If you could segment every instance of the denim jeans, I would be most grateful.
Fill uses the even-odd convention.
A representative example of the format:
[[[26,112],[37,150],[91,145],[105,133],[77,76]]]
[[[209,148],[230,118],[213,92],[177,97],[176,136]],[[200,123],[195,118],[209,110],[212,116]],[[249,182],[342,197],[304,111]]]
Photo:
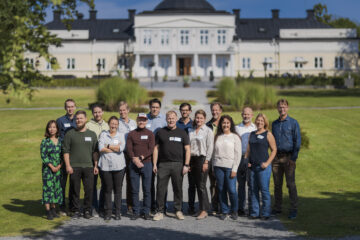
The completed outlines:
[[[269,217],[271,213],[271,198],[269,190],[270,179],[271,173],[271,164],[266,169],[262,169],[261,166],[252,166],[250,174],[251,199],[251,207],[250,216],[256,217],[260,216],[260,212],[259,191],[261,194],[262,203],[261,210],[261,216],[265,217]]]
[[[232,178],[230,178],[231,173],[232,169],[230,168],[218,167],[214,166],[214,170],[216,178],[218,191],[219,193],[219,200],[221,208],[222,214],[226,214],[230,213],[230,211],[227,199],[227,194],[229,194],[230,201],[231,205],[231,212],[235,212],[234,213],[238,211],[238,198],[236,188],[236,183],[237,179],[236,177]]]
[[[129,172],[131,187],[132,196],[133,210],[134,214],[139,215],[141,207],[140,208],[139,196],[140,178],[142,179],[143,201],[144,209],[144,214],[148,214],[150,212],[151,202],[151,189],[152,167],[152,163],[150,162],[146,162],[144,163],[144,167],[140,168],[138,168],[131,160],[130,163],[129,168]]]

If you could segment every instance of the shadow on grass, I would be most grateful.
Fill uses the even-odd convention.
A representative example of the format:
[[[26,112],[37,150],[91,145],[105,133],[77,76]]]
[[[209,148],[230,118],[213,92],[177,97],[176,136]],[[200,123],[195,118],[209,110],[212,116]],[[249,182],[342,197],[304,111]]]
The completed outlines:
[[[281,90],[277,93],[282,96],[305,97],[360,97],[360,89],[338,89],[334,90]]]
[[[360,236],[360,192],[341,192],[337,193],[331,192],[321,192],[322,197],[318,198],[309,198],[299,197],[299,204],[298,217],[294,220],[287,219],[287,212],[280,216],[280,219],[288,229],[292,230],[301,235],[308,237],[335,237],[356,236]],[[288,200],[286,201],[283,206],[289,206]]]
[[[9,211],[22,213],[27,215],[32,216],[44,217],[45,212],[44,208],[41,203],[41,200],[27,200],[15,199],[11,199],[11,203],[9,204],[3,204],[3,207]]]

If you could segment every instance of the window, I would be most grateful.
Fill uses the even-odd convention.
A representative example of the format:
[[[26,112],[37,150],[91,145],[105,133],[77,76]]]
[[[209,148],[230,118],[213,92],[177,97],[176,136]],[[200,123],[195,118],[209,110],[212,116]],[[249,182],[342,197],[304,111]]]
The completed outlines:
[[[30,67],[34,67],[34,59],[32,58],[25,58],[26,65],[30,65]]]
[[[208,32],[209,34],[208,30],[200,30],[200,41],[201,45],[208,45],[208,37],[209,39]]]
[[[317,68],[323,68],[323,58],[321,57],[315,57],[314,62],[314,67]]]
[[[218,30],[218,34],[217,41],[219,45],[226,44],[226,30]]]
[[[168,30],[162,30],[161,33],[161,45],[169,45],[169,39],[170,31]]]
[[[97,60],[97,64],[99,64],[100,62],[101,66],[101,70],[105,70],[106,65],[106,61],[105,58],[98,58]]]
[[[302,69],[303,67],[303,63],[299,62],[295,62],[295,68],[298,69]]]
[[[144,40],[143,38],[144,45],[151,45],[152,41],[151,36],[151,32],[152,34],[151,30],[144,30]]]
[[[264,60],[264,62],[267,62],[267,69],[272,69],[273,67],[273,61],[272,57],[265,57]]]
[[[75,58],[67,58],[67,65],[66,69],[75,69]]]
[[[251,67],[251,62],[250,58],[242,58],[242,68],[245,69],[250,69]]]
[[[54,56],[53,58],[51,58],[49,62],[47,60],[46,63],[46,70],[52,70],[52,65],[56,64],[57,60]]]
[[[335,57],[335,68],[338,69],[343,69],[344,67],[344,61],[343,57],[339,56],[340,57]]]
[[[181,30],[180,33],[180,41],[181,45],[188,45],[189,43],[189,30]]]

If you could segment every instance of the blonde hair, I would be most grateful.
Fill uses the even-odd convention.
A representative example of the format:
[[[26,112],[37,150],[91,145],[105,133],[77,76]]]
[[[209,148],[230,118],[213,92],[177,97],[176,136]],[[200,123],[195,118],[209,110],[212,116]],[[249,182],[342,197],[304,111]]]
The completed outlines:
[[[177,113],[175,111],[171,110],[167,112],[166,115],[166,119],[169,115],[174,114],[175,114],[176,118],[177,117]]]
[[[268,119],[265,114],[261,113],[259,113],[256,118],[255,121],[255,123],[257,119],[261,117],[264,119],[264,129],[267,130],[268,130],[269,126],[269,122]]]

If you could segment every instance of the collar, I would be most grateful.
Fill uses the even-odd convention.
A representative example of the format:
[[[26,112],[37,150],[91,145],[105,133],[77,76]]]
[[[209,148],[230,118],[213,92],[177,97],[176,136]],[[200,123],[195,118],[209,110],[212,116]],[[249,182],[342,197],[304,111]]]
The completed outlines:
[[[190,117],[190,121],[186,124],[184,122],[181,117],[178,121],[183,124],[186,125],[187,125],[192,123],[192,119]]]
[[[95,124],[100,125],[100,126],[104,124],[105,121],[102,119],[102,121],[100,123],[96,121],[96,120],[92,118],[90,121],[91,122]]]
[[[280,122],[285,121],[291,120],[290,119],[289,115],[287,115],[287,117],[283,120],[281,120],[280,116],[278,119]]]
[[[158,118],[161,118],[162,116],[160,112],[156,117],[154,117],[152,116],[150,112],[147,114],[148,119],[150,120]]]

